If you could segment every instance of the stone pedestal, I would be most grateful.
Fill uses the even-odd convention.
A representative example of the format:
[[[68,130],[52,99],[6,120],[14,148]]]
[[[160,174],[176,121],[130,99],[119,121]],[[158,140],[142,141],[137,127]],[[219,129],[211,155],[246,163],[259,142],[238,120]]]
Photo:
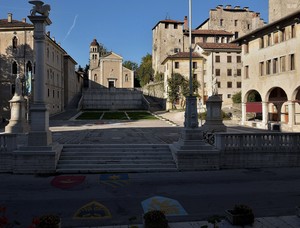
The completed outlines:
[[[5,133],[23,133],[28,132],[29,128],[27,123],[25,115],[26,115],[25,110],[25,99],[21,96],[16,95],[8,102],[10,102],[11,112],[11,117],[9,121],[9,123],[5,128]]]
[[[178,169],[182,171],[193,170],[212,170],[219,169],[219,151],[211,145],[206,143],[203,139],[203,132],[198,126],[197,103],[196,97],[187,97],[187,107],[186,107],[184,128],[181,133],[179,141],[174,143],[169,146],[171,150]]]
[[[206,103],[207,110],[207,114],[205,122],[201,129],[204,132],[225,132],[227,131],[227,127],[223,124],[222,113],[221,106],[222,108],[222,102],[221,98],[218,95],[214,95],[210,97],[209,98]]]

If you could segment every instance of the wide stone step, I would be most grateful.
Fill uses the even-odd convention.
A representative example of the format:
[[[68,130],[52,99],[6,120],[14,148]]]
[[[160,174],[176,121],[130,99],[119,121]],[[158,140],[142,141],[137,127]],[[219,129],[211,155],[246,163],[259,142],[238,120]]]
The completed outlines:
[[[83,169],[90,168],[128,168],[126,169],[131,168],[175,168],[175,163],[173,164],[163,164],[139,163],[134,164],[132,163],[126,163],[122,164],[116,163],[111,163],[107,164],[63,164],[63,167],[62,167],[59,163],[57,169],[64,168],[76,168],[80,169],[85,168]]]
[[[155,160],[172,159],[172,155],[171,154],[165,155],[156,156],[150,155],[141,155],[143,154],[137,155],[129,155],[123,156],[125,155],[120,156],[115,154],[105,155],[101,155],[85,156],[80,154],[76,155],[62,155],[60,158],[60,160],[131,160],[140,159]]]
[[[168,145],[164,144],[66,144],[65,143],[64,148],[85,148],[83,149],[92,148],[123,148],[121,149],[130,148],[130,149],[137,148],[141,148],[145,149],[149,148],[154,149],[165,148],[163,149],[168,148]]]
[[[58,163],[58,165],[70,165],[68,164],[75,165],[75,164],[82,165],[89,165],[93,164],[98,165],[96,164],[103,165],[110,164],[129,165],[137,165],[135,164],[142,165],[154,165],[169,164],[174,165],[174,162],[173,162],[169,160],[141,160],[143,159],[137,160],[112,160],[114,159],[108,160],[109,159],[105,160],[60,160]]]
[[[75,168],[59,168],[57,169],[57,173],[67,174],[84,173],[124,173],[133,172],[131,173],[138,172],[136,173],[145,172],[176,172],[177,170],[177,168],[173,167],[168,168],[164,167],[156,168],[148,168],[150,167],[144,168],[146,167],[138,168],[134,167],[128,168],[111,168],[113,167],[107,168],[98,168],[100,167],[94,168],[82,168],[78,169],[77,167]]]
[[[125,153],[127,152],[122,152],[116,151],[118,152],[110,151],[102,151],[86,152],[82,152],[62,151],[62,156],[77,156],[81,155],[86,157],[89,156],[117,156],[121,157],[132,156],[139,156],[137,155],[146,156],[152,156],[154,157],[171,155],[170,151],[166,152],[158,152],[154,151],[148,152],[131,152]]]
[[[85,148],[87,149],[81,148],[64,148],[63,151],[66,152],[78,152],[82,153],[89,152],[105,152],[103,151],[116,152],[131,153],[138,152],[138,153],[145,152],[150,152],[155,153],[164,152],[168,152],[169,150],[169,148],[161,149],[155,149],[133,148],[111,148],[107,147],[109,148]]]

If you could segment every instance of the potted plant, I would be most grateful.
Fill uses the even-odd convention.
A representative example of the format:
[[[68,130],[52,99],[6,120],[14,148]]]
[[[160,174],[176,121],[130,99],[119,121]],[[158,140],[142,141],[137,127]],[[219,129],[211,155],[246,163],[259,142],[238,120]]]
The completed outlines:
[[[44,215],[39,217],[37,225],[37,228],[60,228],[61,226],[61,221],[59,216],[58,215],[48,214],[49,215]]]
[[[168,222],[164,213],[164,212],[157,210],[153,210],[151,211],[147,211],[149,212],[145,213],[143,217],[144,221],[144,228],[168,228]]]
[[[241,204],[238,204],[237,206],[236,204],[232,210],[227,210],[226,213],[226,217],[231,224],[234,225],[246,225],[253,224],[254,220],[254,215],[252,210],[249,206]]]

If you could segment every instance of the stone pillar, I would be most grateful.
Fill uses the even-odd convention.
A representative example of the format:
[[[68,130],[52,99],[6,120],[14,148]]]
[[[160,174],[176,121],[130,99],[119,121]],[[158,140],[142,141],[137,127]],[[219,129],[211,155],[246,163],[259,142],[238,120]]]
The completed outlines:
[[[262,102],[262,123],[265,127],[266,130],[268,127],[268,123],[269,119],[268,116],[268,102]]]
[[[289,122],[288,124],[290,128],[294,128],[293,127],[295,124],[295,102],[293,101],[289,101],[288,104],[288,114]]]
[[[49,127],[49,113],[46,105],[45,68],[45,29],[46,25],[50,25],[51,21],[48,17],[50,5],[46,5],[41,1],[30,1],[28,2],[34,5],[29,18],[34,25],[34,45],[36,65],[35,71],[34,92],[34,102],[30,109],[31,115],[31,129],[28,135],[28,145],[19,147],[16,151],[13,152],[14,165],[13,170],[14,173],[20,173],[24,174],[31,173],[55,173],[59,157],[63,147],[57,143],[52,143],[52,136]]]
[[[221,98],[217,95],[210,96],[206,103],[207,111],[206,121],[205,122],[203,126],[201,127],[202,131],[207,132],[225,132],[227,131],[227,127],[223,124],[222,109],[221,111],[222,102]]]
[[[36,65],[35,69],[34,84],[34,102],[30,109],[31,113],[31,130],[28,136],[28,146],[46,146],[52,143],[52,135],[49,129],[49,113],[48,108],[46,104],[46,88],[45,83],[46,79],[45,68],[45,26],[52,24],[48,16],[39,15],[37,16],[29,16],[29,18],[34,25],[34,44]]]
[[[246,103],[242,103],[242,116],[241,125],[245,125],[246,120],[247,122],[246,115]]]

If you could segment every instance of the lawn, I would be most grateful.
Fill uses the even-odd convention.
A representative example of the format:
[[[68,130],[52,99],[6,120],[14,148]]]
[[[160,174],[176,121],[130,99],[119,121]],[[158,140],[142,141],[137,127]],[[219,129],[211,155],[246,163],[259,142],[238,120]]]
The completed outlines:
[[[150,113],[148,112],[127,112],[127,113],[131,120],[141,120],[139,119],[147,120],[151,120],[158,119]]]
[[[100,117],[101,117],[103,113],[101,112],[83,112],[81,115],[76,118],[76,119],[81,120],[89,120],[100,119]]]
[[[101,118],[104,119],[111,119],[124,120],[128,120],[128,119],[126,115],[124,112],[105,112],[103,117]]]

